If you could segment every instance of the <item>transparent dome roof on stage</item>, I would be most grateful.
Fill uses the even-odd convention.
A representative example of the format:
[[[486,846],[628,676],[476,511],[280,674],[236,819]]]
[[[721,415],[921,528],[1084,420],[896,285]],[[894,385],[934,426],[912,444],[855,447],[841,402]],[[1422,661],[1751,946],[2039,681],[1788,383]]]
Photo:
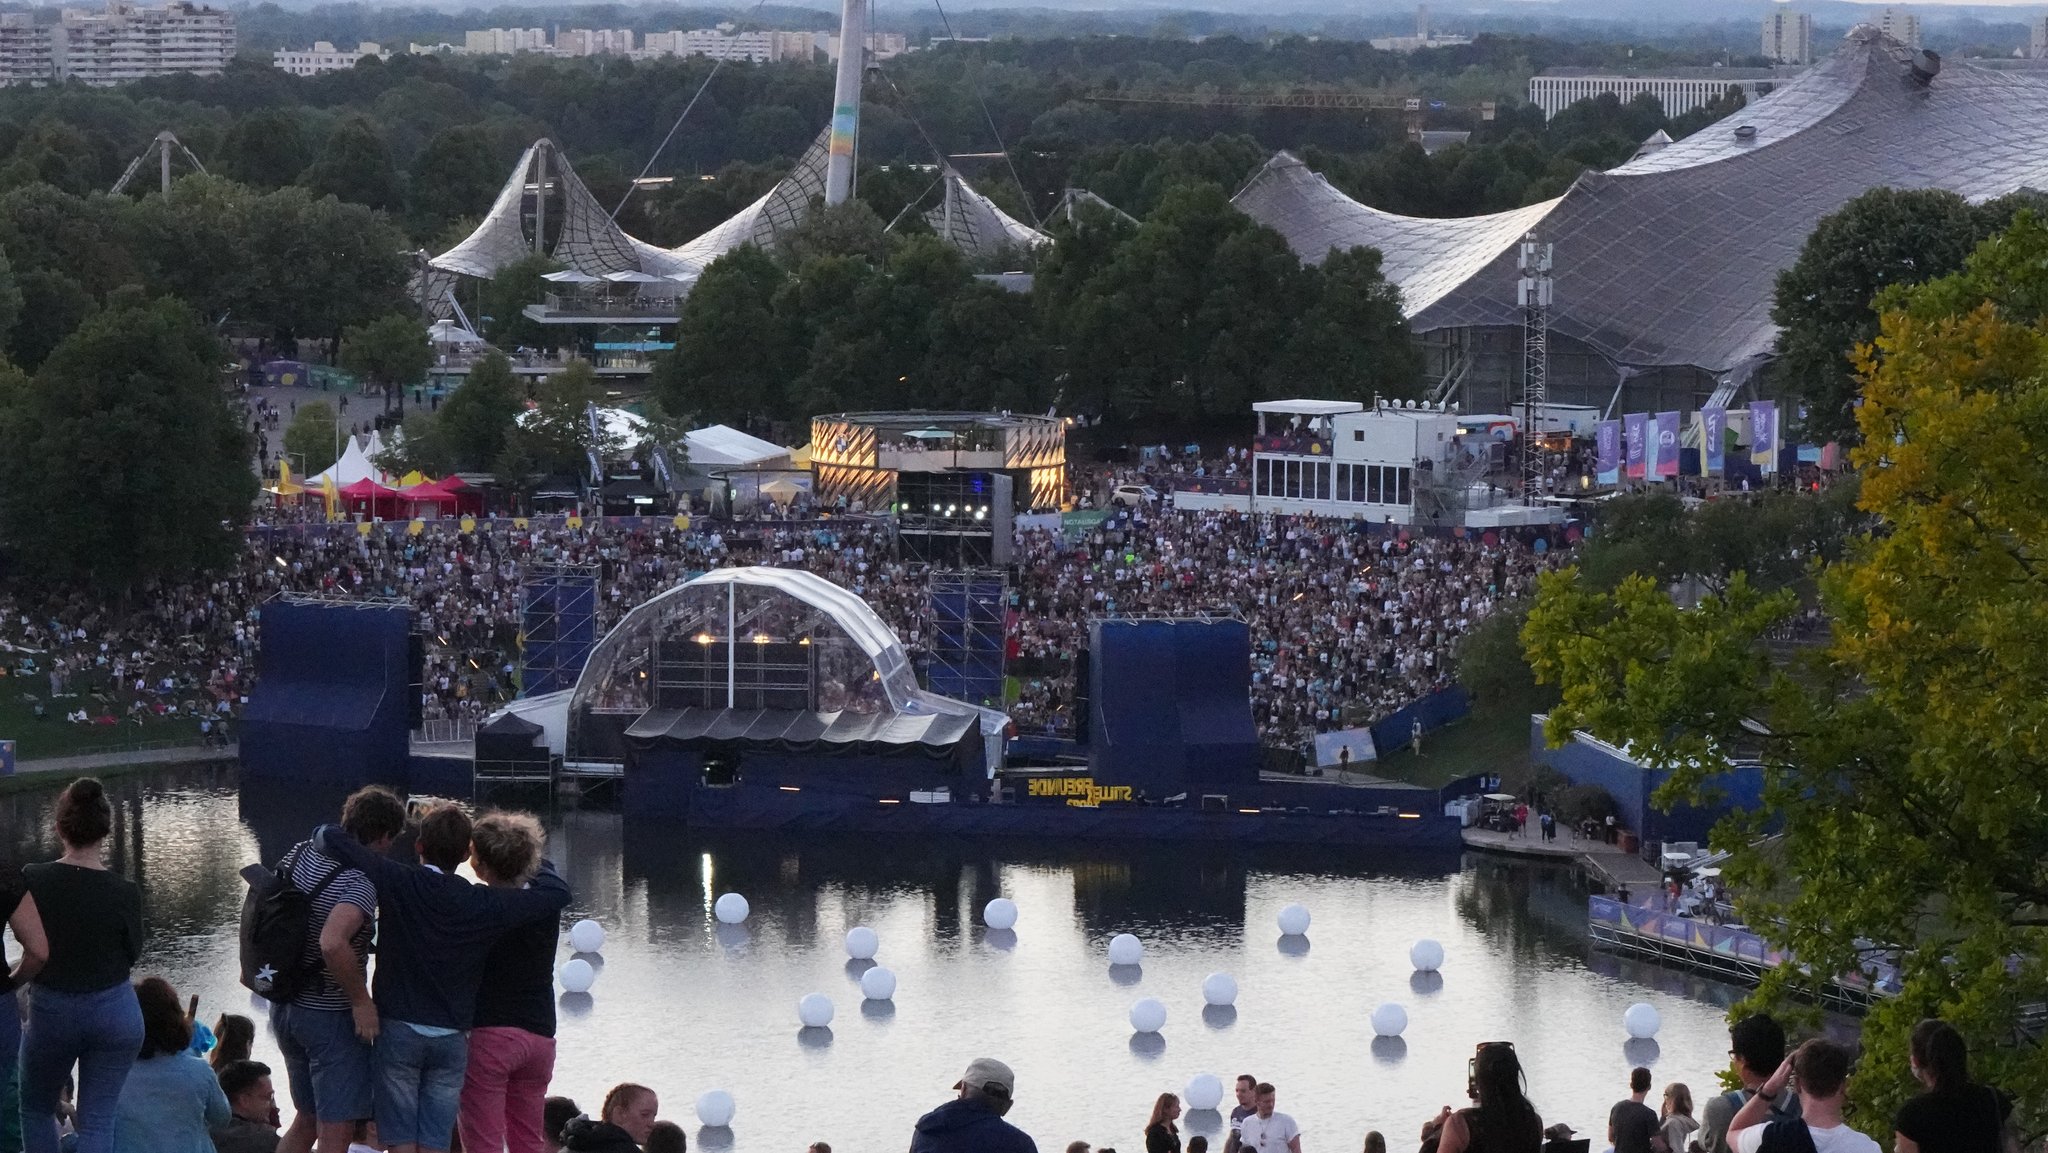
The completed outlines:
[[[736,655],[755,645],[760,653],[792,651],[778,646],[802,645],[815,689],[814,711],[864,713],[931,711],[897,636],[858,595],[808,572],[762,567],[718,569],[654,597],[631,612],[597,644],[575,687],[570,710],[637,714],[658,706],[664,668],[690,667],[689,650],[724,654],[729,639]],[[707,674],[720,674],[723,658],[693,663]]]

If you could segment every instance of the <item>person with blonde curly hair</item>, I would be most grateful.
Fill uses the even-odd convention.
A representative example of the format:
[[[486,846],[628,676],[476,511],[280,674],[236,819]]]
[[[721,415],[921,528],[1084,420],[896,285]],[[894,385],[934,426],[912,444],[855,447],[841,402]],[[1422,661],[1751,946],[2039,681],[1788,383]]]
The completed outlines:
[[[554,1066],[556,1024],[552,965],[558,942],[559,920],[543,917],[508,932],[491,947],[484,969],[493,976],[480,987],[460,1099],[459,1128],[463,1149],[546,1153],[545,1101]],[[546,835],[536,818],[524,813],[490,812],[474,821],[468,860],[477,878],[490,887],[517,889],[525,885],[538,869]]]

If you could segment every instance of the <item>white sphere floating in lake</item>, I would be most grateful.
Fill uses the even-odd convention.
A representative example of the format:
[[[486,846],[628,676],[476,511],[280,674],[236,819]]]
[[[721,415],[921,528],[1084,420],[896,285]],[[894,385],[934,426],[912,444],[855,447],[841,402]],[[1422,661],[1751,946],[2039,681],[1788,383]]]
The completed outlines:
[[[1405,1030],[1408,1023],[1408,1016],[1404,1008],[1396,1003],[1389,1002],[1379,1005],[1371,1014],[1371,1023],[1377,1037],[1399,1037]]]
[[[1202,991],[1205,1003],[1212,1006],[1232,1006],[1238,994],[1238,984],[1229,973],[1217,972],[1209,975],[1203,980]]]
[[[558,980],[564,990],[571,993],[586,993],[592,986],[596,976],[596,970],[589,962],[579,958],[572,958],[561,965],[557,973]]]
[[[1409,955],[1413,967],[1417,972],[1432,973],[1438,971],[1444,961],[1445,953],[1443,946],[1435,939],[1419,939],[1411,947]]]
[[[863,973],[859,982],[864,998],[879,1001],[887,1001],[892,999],[896,988],[897,980],[893,972],[886,967],[876,966]]]
[[[1623,1015],[1624,1028],[1631,1038],[1646,1039],[1654,1037],[1661,1027],[1661,1018],[1657,1009],[1648,1003],[1638,1002],[1630,1006]]]
[[[1297,936],[1307,934],[1311,921],[1311,914],[1304,905],[1293,903],[1282,908],[1277,917],[1277,923],[1282,935]]]
[[[1190,1110],[1212,1110],[1218,1108],[1223,1098],[1224,1088],[1222,1081],[1215,1074],[1201,1073],[1193,1077],[1186,1085],[1183,1096],[1186,1104]]]
[[[570,930],[569,939],[574,950],[583,953],[600,953],[606,940],[605,930],[598,922],[586,918],[576,922]]]
[[[736,1104],[731,1094],[723,1090],[711,1090],[699,1096],[695,1104],[695,1112],[701,1124],[708,1127],[719,1128],[730,1126],[736,1112]]]
[[[1163,1003],[1155,998],[1148,997],[1140,999],[1133,1004],[1128,1015],[1130,1024],[1136,1032],[1148,1034],[1157,1033],[1165,1024],[1167,1017],[1167,1010]]]
[[[845,946],[848,956],[855,960],[870,960],[875,956],[879,945],[878,934],[872,929],[865,926],[856,926],[848,931],[845,937]]]
[[[988,928],[996,930],[1011,930],[1018,920],[1018,907],[1012,899],[999,897],[988,901],[983,910],[983,921]]]
[[[835,1016],[835,1008],[830,998],[820,993],[812,993],[804,996],[798,1003],[798,1017],[803,1026],[812,1028],[828,1026]]]
[[[714,913],[718,921],[724,924],[735,925],[744,922],[750,914],[750,904],[743,895],[736,893],[727,893],[720,896],[714,904]]]
[[[1143,945],[1137,936],[1127,933],[1121,933],[1112,938],[1108,946],[1108,960],[1113,965],[1139,965],[1143,960]]]

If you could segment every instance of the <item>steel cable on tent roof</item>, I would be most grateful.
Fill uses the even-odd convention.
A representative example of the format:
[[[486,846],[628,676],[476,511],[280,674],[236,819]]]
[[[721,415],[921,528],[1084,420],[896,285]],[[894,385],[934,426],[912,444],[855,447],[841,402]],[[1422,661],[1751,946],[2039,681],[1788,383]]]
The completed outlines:
[[[1021,202],[1035,229],[1042,231],[1041,221],[1030,201],[1030,194],[1023,182],[1000,132],[997,128],[979,84],[970,77],[969,82],[992,135],[1004,157],[1006,166],[1019,190]],[[959,39],[950,22],[941,0],[932,0],[950,40],[957,44]]]
[[[610,218],[615,221],[639,185],[640,180],[645,179],[685,120],[731,57],[731,52],[727,51],[715,60],[713,68],[685,106],[653,153],[641,172],[628,186],[621,199],[610,213]],[[767,0],[758,0],[748,17],[749,22],[758,16]]]

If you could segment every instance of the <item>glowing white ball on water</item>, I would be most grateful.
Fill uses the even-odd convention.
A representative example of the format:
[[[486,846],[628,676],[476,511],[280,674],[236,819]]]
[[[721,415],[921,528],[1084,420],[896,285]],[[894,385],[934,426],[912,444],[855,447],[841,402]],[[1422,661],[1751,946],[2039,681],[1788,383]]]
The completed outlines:
[[[714,904],[714,914],[721,923],[732,925],[744,922],[750,914],[750,907],[746,897],[737,893],[727,893],[720,896]]]
[[[804,996],[798,1003],[798,1017],[804,1027],[821,1027],[829,1025],[835,1014],[834,1006],[830,998],[820,993],[812,993]]]
[[[1193,1077],[1186,1085],[1183,1096],[1189,1109],[1194,1110],[1216,1109],[1222,1101],[1224,1090],[1222,1081],[1214,1074],[1200,1073]]]
[[[1631,1038],[1646,1039],[1654,1037],[1662,1026],[1659,1011],[1651,1004],[1638,1002],[1630,1006],[1623,1015],[1624,1028]]]
[[[573,949],[578,952],[587,953],[600,953],[606,940],[605,930],[599,923],[590,919],[582,919],[575,923],[570,930],[569,937]]]
[[[878,949],[879,943],[878,936],[874,930],[865,926],[856,926],[848,931],[845,937],[845,948],[850,958],[857,960],[868,960],[874,957]]]
[[[859,983],[864,997],[871,1000],[884,1001],[892,999],[897,983],[896,975],[886,967],[876,966],[863,973]]]
[[[1009,898],[999,897],[988,901],[983,910],[983,921],[988,928],[998,930],[1008,930],[1013,928],[1018,918],[1018,906]]]
[[[1140,999],[1133,1004],[1129,1012],[1129,1021],[1133,1029],[1140,1033],[1157,1033],[1165,1024],[1167,1017],[1167,1010],[1163,1003],[1155,998],[1148,997]]]
[[[736,1112],[736,1104],[730,1093],[722,1090],[711,1090],[699,1096],[695,1104],[696,1114],[701,1124],[715,1128],[729,1126]]]
[[[1416,971],[1428,973],[1439,971],[1444,960],[1445,952],[1443,947],[1438,941],[1431,939],[1419,939],[1411,947],[1409,955],[1413,967]]]
[[[596,976],[596,971],[590,963],[580,958],[572,958],[561,965],[557,974],[559,982],[564,990],[571,993],[586,993],[592,986]]]
[[[1281,909],[1277,917],[1278,926],[1283,935],[1296,936],[1307,933],[1311,921],[1310,911],[1304,906],[1296,903],[1288,905]]]
[[[1237,982],[1229,973],[1217,972],[1209,975],[1203,981],[1202,992],[1206,1004],[1216,1006],[1232,1006],[1238,993]]]
[[[1133,934],[1123,933],[1115,936],[1108,945],[1108,961],[1114,965],[1139,965],[1143,960],[1143,947],[1141,941]]]
[[[1376,1035],[1383,1037],[1399,1037],[1405,1030],[1408,1023],[1408,1015],[1401,1005],[1389,1002],[1379,1005],[1371,1014],[1371,1023]]]

